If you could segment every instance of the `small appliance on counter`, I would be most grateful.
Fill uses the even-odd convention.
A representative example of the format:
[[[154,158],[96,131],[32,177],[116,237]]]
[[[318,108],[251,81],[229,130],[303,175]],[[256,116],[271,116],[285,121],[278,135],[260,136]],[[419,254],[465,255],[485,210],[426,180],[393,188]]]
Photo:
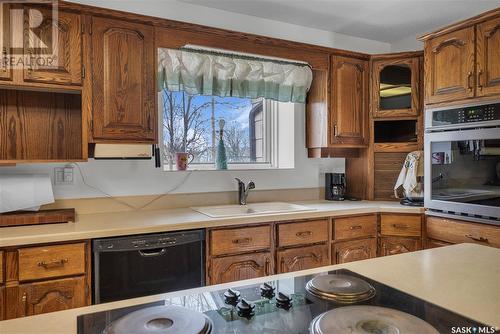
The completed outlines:
[[[346,186],[346,178],[344,173],[325,173],[325,199],[333,201],[341,201],[345,200]]]

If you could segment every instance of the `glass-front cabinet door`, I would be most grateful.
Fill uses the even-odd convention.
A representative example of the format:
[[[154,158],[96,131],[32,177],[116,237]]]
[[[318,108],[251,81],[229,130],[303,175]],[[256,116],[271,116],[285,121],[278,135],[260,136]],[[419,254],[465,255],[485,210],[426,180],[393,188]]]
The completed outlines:
[[[376,60],[373,63],[372,94],[373,108],[372,106],[373,117],[417,117],[420,103],[419,90],[419,57],[413,57],[411,58],[386,59]]]

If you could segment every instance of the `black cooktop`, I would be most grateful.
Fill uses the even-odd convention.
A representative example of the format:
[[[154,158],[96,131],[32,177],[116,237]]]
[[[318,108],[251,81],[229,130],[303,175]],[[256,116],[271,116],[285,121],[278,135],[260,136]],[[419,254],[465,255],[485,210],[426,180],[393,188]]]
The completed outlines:
[[[188,294],[181,297],[169,298],[159,302],[140,305],[79,316],[77,322],[78,334],[98,334],[105,333],[110,324],[127,314],[144,308],[161,305],[179,305],[194,311],[202,312],[213,321],[213,333],[222,334],[304,334],[309,333],[310,324],[315,317],[325,312],[345,305],[322,299],[313,295],[306,290],[306,283],[318,275],[309,275],[276,280],[267,282],[275,291],[269,291],[266,297],[262,297],[262,284],[234,287],[235,292],[229,292],[225,290],[195,294]],[[354,304],[357,305],[369,305],[386,307],[406,312],[424,320],[431,325],[440,333],[465,333],[465,331],[472,333],[496,333],[492,328],[390,287],[347,270],[342,269],[329,272],[331,274],[351,275],[362,279],[371,284],[375,291],[375,296],[368,300]],[[242,314],[237,307],[226,303],[234,293],[238,294],[254,307],[251,314]],[[291,307],[287,301],[288,296],[291,300]]]

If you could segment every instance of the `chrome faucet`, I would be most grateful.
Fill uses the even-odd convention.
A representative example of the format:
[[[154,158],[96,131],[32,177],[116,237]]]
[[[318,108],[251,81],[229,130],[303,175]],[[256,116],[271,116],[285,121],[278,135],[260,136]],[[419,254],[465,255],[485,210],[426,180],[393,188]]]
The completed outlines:
[[[249,192],[251,189],[255,189],[255,183],[251,180],[245,188],[245,186],[244,182],[240,179],[239,178],[235,178],[235,179],[238,183],[238,194],[239,204],[242,205],[246,205],[247,203],[247,199]]]

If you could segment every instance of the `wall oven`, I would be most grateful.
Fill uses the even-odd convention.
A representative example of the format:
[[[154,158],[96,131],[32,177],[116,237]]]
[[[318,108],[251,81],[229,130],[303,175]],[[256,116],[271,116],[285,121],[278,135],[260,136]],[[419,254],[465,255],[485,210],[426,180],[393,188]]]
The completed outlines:
[[[466,216],[468,220],[490,223],[500,225],[500,100],[482,104],[470,104],[451,107],[428,109],[425,115],[425,138],[424,142],[425,166],[425,189],[424,202],[429,214],[442,215]]]
[[[189,231],[141,235],[122,237],[98,239],[93,240],[93,299],[95,304],[191,288],[198,287],[205,285],[205,252],[205,235],[204,230],[193,230]]]

